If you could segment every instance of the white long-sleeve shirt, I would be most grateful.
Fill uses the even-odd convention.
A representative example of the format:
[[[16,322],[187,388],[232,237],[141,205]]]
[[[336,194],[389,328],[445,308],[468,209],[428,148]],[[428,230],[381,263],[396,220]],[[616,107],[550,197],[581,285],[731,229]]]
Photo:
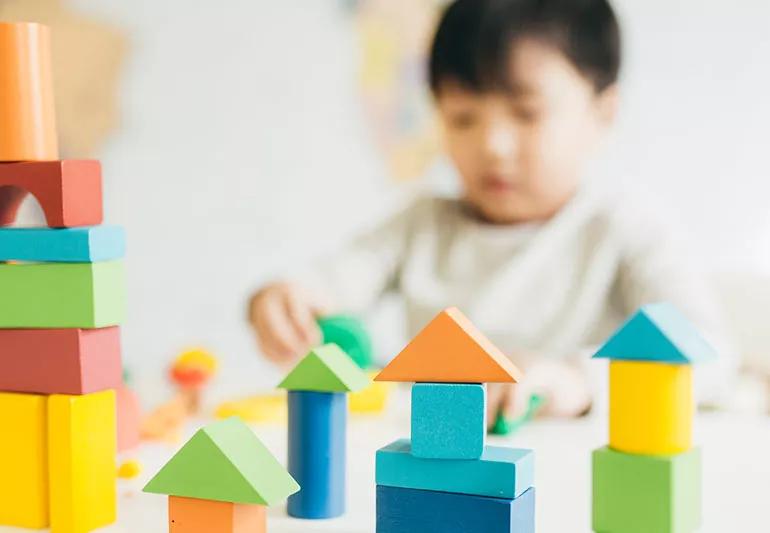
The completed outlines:
[[[546,222],[496,226],[479,220],[461,200],[425,197],[320,263],[299,280],[310,288],[328,295],[337,308],[353,312],[366,310],[388,290],[398,291],[405,301],[408,335],[415,335],[442,307],[457,306],[502,350],[513,355],[519,365],[526,366],[530,357],[570,357],[602,342],[641,304],[667,300],[688,316],[725,355],[706,374],[700,388],[710,400],[721,395],[735,365],[723,333],[720,312],[706,278],[667,222],[654,210],[646,210],[631,198],[615,197],[586,188],[575,196],[558,214]]]

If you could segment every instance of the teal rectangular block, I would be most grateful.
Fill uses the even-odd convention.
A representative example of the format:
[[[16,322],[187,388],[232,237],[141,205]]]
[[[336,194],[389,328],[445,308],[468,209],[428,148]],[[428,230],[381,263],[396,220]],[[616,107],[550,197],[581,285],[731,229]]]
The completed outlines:
[[[411,417],[411,431],[412,453],[415,457],[438,459],[478,459],[484,450],[486,431],[485,386],[478,384],[431,383],[415,383],[412,388]]]
[[[701,455],[697,448],[684,453],[670,456],[652,456],[621,453],[606,447],[593,451],[593,530],[600,533],[693,533],[699,528],[701,521]]]
[[[411,452],[411,444],[409,439],[400,439],[377,451],[376,456],[376,484],[386,486],[437,491],[514,499],[534,485],[534,454],[533,450],[491,446],[486,446],[480,459],[466,460],[427,459],[415,457]]]
[[[98,262],[122,258],[125,253],[125,233],[123,227],[106,225],[85,227],[65,228],[0,228],[0,261],[69,262]]]

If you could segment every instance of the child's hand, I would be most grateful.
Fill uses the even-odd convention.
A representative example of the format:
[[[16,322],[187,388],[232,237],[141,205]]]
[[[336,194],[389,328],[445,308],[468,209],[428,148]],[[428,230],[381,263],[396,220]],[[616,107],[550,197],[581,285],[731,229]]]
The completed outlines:
[[[529,404],[529,399],[532,394],[542,395],[545,404],[538,410],[538,414],[564,418],[583,416],[590,409],[592,400],[587,379],[573,366],[562,362],[552,361],[541,361],[526,368],[522,382],[515,384],[503,384],[489,383],[487,394],[487,425],[489,429],[494,426],[498,414],[501,410],[506,419],[516,419],[525,413]]]
[[[487,386],[487,429],[491,429],[495,424],[499,412],[501,412],[506,419],[518,418],[524,414],[527,408],[528,402],[528,395],[524,392],[528,389],[520,384],[511,384],[489,383]]]
[[[294,360],[311,348],[321,342],[321,333],[315,318],[323,312],[322,306],[305,291],[295,285],[287,283],[275,283],[264,287],[252,297],[249,306],[249,320],[257,335],[261,351],[269,359],[278,363],[285,363]]]

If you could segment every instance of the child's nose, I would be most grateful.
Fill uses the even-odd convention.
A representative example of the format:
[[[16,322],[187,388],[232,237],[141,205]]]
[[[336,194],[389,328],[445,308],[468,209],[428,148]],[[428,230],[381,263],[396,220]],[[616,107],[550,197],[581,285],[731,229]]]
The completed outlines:
[[[485,148],[487,153],[490,158],[501,159],[508,159],[514,155],[518,146],[518,139],[514,128],[507,124],[499,122],[491,123],[487,129],[485,139]]]

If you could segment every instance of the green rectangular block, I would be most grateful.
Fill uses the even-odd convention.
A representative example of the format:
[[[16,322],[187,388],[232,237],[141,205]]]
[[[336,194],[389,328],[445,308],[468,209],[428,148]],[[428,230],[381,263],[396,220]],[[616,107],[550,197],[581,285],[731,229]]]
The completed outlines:
[[[593,530],[598,533],[694,533],[701,525],[701,452],[696,448],[684,453],[671,456],[652,456],[621,453],[606,447],[593,451]]]
[[[125,313],[125,293],[124,270],[121,260],[93,263],[34,263],[0,264],[0,328],[99,328],[121,324]]]

